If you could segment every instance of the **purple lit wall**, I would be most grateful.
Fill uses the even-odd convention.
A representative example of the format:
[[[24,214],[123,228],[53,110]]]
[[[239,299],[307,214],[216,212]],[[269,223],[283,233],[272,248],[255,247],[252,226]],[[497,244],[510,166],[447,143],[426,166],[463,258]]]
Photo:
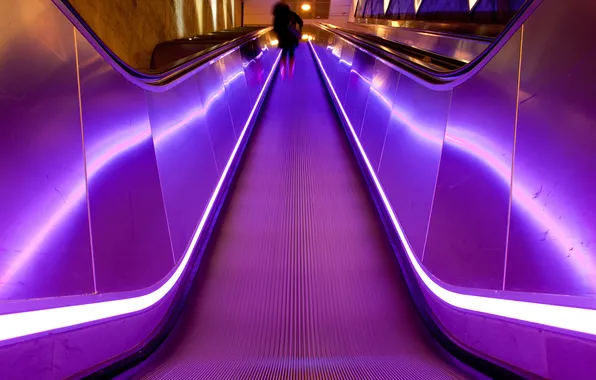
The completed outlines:
[[[442,287],[461,294],[591,310],[596,309],[596,252],[592,246],[596,233],[596,199],[593,195],[596,139],[594,132],[595,77],[591,68],[596,60],[589,32],[591,5],[585,1],[560,2],[545,0],[497,53],[485,61],[479,70],[465,80],[446,86],[426,86],[406,72],[377,60],[346,42],[320,29],[313,30],[313,46],[403,229],[409,245],[426,272]],[[553,378],[588,378],[595,372],[596,337],[572,330],[573,324],[594,323],[581,318],[562,321],[570,330],[532,324],[453,308],[428,291],[428,300],[447,333],[468,349],[532,374]],[[574,17],[575,28],[552,28],[556,20]],[[564,45],[564,51],[552,50],[553,43]]]
[[[0,317],[17,313],[141,297],[156,291],[174,272],[189,246],[222,174],[275,61],[268,34],[185,76],[173,86],[152,91],[139,87],[112,66],[103,51],[85,38],[51,0],[33,0],[0,5],[4,28],[0,31],[2,136],[0,143],[1,170],[0,225]],[[13,338],[0,340],[0,372],[3,378],[65,378],[101,366],[149,339],[171,303],[171,292],[143,312],[21,337],[5,320],[0,335]],[[22,323],[27,328],[32,327],[25,317]]]

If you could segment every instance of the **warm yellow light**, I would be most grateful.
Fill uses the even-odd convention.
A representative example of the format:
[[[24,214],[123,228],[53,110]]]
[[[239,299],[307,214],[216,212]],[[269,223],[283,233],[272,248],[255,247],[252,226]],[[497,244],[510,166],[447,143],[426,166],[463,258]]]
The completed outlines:
[[[277,46],[279,42],[277,41],[279,40],[271,40],[271,45],[273,46]]]
[[[303,34],[302,37],[303,40],[305,40],[309,39],[309,35],[307,34]]]
[[[311,5],[306,3],[304,4],[302,4],[301,8],[303,11],[307,11],[311,10]]]

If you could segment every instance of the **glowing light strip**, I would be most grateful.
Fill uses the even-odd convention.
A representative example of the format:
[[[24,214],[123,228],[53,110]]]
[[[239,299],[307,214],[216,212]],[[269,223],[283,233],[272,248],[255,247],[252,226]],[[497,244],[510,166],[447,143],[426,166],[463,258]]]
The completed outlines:
[[[218,30],[217,19],[217,0],[210,0],[211,9],[212,15],[213,26],[213,30],[216,31]]]
[[[224,30],[228,28],[228,13],[227,0],[223,0],[223,12],[224,26]]]
[[[320,69],[338,106],[370,174],[373,180],[394,227],[399,236],[411,263],[419,277],[427,288],[435,295],[445,302],[455,307],[472,311],[533,323],[584,333],[596,335],[596,310],[503,299],[478,296],[457,293],[446,289],[433,281],[422,267],[415,255],[378,179],[372,166],[348,117],[313,45],[309,42],[311,48]]]
[[[176,0],[174,4],[174,10],[176,17],[176,21],[177,37],[183,37],[185,34],[185,24],[182,0]]]
[[[231,14],[232,20],[232,26],[234,27],[236,26],[235,21],[235,0],[231,0],[231,10],[232,10]]]
[[[280,59],[280,53],[273,65],[254,106],[232,152],[198,226],[186,251],[181,262],[172,275],[161,287],[151,293],[138,297],[95,303],[9,314],[0,315],[0,341],[6,340],[77,325],[141,311],[157,303],[175,286],[185,269],[200,237],[231,166],[242,143],[243,139],[275,71]]]

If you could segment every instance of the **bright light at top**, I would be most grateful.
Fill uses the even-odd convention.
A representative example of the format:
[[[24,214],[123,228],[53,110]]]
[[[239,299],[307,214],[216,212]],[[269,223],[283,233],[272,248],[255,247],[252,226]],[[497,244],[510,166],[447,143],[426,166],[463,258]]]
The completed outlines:
[[[419,9],[422,2],[422,0],[416,0],[414,1],[415,13],[417,13]]]
[[[311,5],[307,3],[303,3],[305,4],[302,4],[301,8],[303,11],[307,11],[311,10]]]
[[[479,0],[468,0],[469,6],[469,10],[472,10],[478,1]]]
[[[389,4],[390,4],[390,0],[383,0],[384,12],[385,13],[387,12]]]

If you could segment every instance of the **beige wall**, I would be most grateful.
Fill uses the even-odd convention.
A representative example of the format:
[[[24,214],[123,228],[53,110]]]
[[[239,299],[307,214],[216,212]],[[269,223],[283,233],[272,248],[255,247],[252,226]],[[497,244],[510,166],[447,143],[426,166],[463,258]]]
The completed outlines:
[[[241,0],[71,0],[69,1],[105,44],[127,63],[133,67],[143,69],[149,68],[151,55],[154,48],[160,42],[202,34],[217,30],[227,29],[240,25],[240,18]]]
[[[273,7],[279,0],[244,0],[244,23],[247,25],[270,25],[272,22],[272,16],[271,12]]]
[[[355,1],[353,0],[331,0],[330,10],[329,15],[329,23],[334,24],[340,26],[344,26],[347,24],[351,11],[353,14],[352,5]]]
[[[245,0],[244,17],[244,21],[246,25],[267,25],[271,24],[272,20],[271,12],[273,7],[279,0]],[[340,26],[346,24],[352,3],[352,0],[331,0],[329,11],[329,19],[323,20],[318,20],[332,23]],[[300,1],[300,3],[307,2],[310,0]],[[293,2],[297,0],[292,0]]]

